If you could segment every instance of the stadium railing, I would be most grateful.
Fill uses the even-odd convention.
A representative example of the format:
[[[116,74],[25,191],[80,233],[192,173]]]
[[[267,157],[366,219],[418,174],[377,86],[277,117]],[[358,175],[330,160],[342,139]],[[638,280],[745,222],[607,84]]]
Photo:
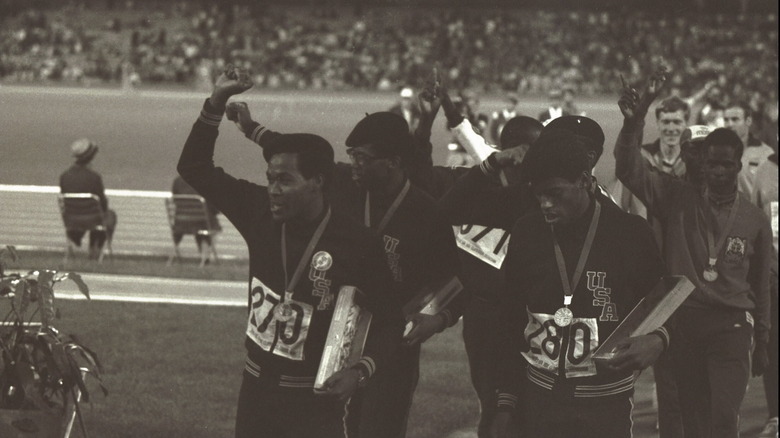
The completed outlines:
[[[12,185],[0,184],[0,244],[13,245],[20,249],[42,250],[60,252],[62,248],[63,226],[57,199],[60,189],[56,186]],[[172,196],[168,191],[143,191],[106,189],[110,209],[116,211],[118,218],[112,244],[113,254],[126,255],[168,256],[171,250],[170,229],[164,204],[161,200]],[[243,239],[229,221],[221,221],[223,230],[220,237],[220,259],[247,259],[248,255]],[[201,257],[193,240],[181,246],[183,257],[196,258]]]

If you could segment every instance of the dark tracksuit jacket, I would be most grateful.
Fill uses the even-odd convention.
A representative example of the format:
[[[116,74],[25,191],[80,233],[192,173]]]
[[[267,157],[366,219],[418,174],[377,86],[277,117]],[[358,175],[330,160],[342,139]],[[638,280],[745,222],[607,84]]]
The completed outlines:
[[[500,383],[498,401],[499,409],[513,409],[525,385],[535,385],[548,391],[556,390],[567,400],[577,399],[595,402],[602,397],[627,397],[633,393],[633,377],[631,372],[606,373],[596,369],[591,355],[661,278],[664,268],[650,229],[642,218],[625,213],[617,208],[603,208],[592,247],[580,280],[573,291],[573,300],[570,306],[575,319],[567,328],[557,327],[552,320],[555,311],[563,306],[564,294],[554,252],[551,226],[545,222],[541,212],[531,213],[518,220],[513,228],[507,259],[503,267],[506,277],[506,290],[502,297],[505,348],[500,351]],[[567,272],[572,275],[578,260],[595,206],[593,200],[587,213],[574,224],[556,227],[555,232],[566,262]],[[671,335],[663,326],[659,331],[668,341]]]
[[[222,115],[207,100],[187,139],[178,164],[178,171],[186,181],[228,218],[242,235],[248,245],[250,268],[249,293],[249,310],[245,344],[248,352],[246,370],[250,375],[277,380],[280,387],[295,388],[312,388],[340,287],[346,285],[355,286],[365,294],[364,305],[374,314],[361,363],[370,375],[388,360],[400,339],[401,322],[399,302],[392,299],[389,272],[385,263],[380,240],[369,230],[354,222],[335,209],[306,269],[292,294],[292,306],[295,311],[295,319],[292,323],[276,322],[272,316],[272,308],[284,296],[285,280],[281,257],[281,224],[272,221],[267,187],[232,177],[213,163],[214,148]],[[289,225],[287,230],[288,268],[291,276],[319,222],[319,218],[315,223],[299,227]],[[325,252],[332,262],[316,268],[313,260]]]

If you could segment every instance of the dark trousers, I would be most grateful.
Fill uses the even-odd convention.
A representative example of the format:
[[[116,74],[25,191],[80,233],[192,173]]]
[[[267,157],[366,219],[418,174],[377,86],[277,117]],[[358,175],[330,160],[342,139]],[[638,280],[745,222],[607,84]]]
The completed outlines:
[[[115,212],[109,209],[105,213],[105,225],[106,231],[90,231],[89,238],[89,249],[95,251],[99,251],[104,244],[107,238],[112,238],[117,222],[117,216]],[[71,230],[66,231],[67,237],[78,246],[80,247],[82,239],[86,232],[84,231],[78,231]]]
[[[349,423],[350,437],[371,438],[405,438],[408,419],[413,397],[419,378],[419,362],[420,350],[419,346],[414,348],[400,347],[392,359],[375,373],[369,381],[367,386],[355,394],[349,402]]]
[[[316,395],[311,388],[281,388],[277,384],[266,379],[256,378],[245,371],[239,395],[235,434],[235,438],[347,438],[346,423],[346,404],[335,399]]]
[[[746,311],[731,309],[702,309],[683,306],[676,312],[677,330],[670,347],[675,371],[684,429],[686,438],[738,438],[739,409],[745,394],[750,372],[750,359],[753,328],[747,319]]]
[[[656,389],[658,408],[659,438],[684,438],[682,421],[673,361],[668,351],[661,355],[653,366],[654,377],[656,385]]]
[[[526,382],[525,394],[521,395],[522,403],[519,408],[523,416],[523,437],[566,438],[630,438],[632,434],[632,414],[633,404],[631,391],[621,395],[599,398],[576,398],[570,397],[566,399],[554,396],[552,391],[542,388],[531,382]]]
[[[769,366],[763,377],[764,386],[768,409],[770,418],[774,417],[778,417],[778,273],[773,273],[771,280],[771,323],[769,343],[768,347],[769,359]]]
[[[463,318],[463,339],[469,363],[471,381],[477,395],[480,405],[480,418],[478,426],[478,438],[487,438],[496,410],[496,355],[499,347],[496,342],[497,336],[501,329],[498,316],[499,312],[498,306],[479,298],[474,298],[466,309]]]

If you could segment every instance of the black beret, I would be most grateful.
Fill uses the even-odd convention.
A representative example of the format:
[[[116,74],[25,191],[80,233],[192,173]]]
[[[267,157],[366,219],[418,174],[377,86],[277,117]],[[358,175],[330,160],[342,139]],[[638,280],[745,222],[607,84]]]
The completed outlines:
[[[590,164],[580,137],[568,130],[560,129],[545,129],[536,141],[531,146],[526,154],[522,164],[523,172],[523,179],[528,182],[535,183],[553,177],[561,177],[573,182],[583,172],[590,171]]]
[[[543,128],[542,123],[533,118],[525,116],[516,116],[508,121],[501,130],[500,139],[501,150],[514,147],[524,144],[532,144],[538,137]]]
[[[384,157],[398,156],[405,160],[411,152],[412,144],[412,137],[409,131],[409,127],[405,119],[397,114],[389,112],[378,112],[365,116],[353,129],[346,141],[347,148],[357,147],[369,144],[374,145]]]
[[[587,117],[570,115],[560,117],[553,120],[545,127],[545,131],[553,129],[555,130],[562,129],[570,131],[581,139],[589,150],[602,151],[605,140],[604,132],[598,123]]]

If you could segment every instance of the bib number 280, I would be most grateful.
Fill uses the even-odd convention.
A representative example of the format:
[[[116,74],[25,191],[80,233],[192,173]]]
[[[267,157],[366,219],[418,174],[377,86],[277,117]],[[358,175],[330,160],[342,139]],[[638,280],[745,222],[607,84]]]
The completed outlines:
[[[592,360],[592,353],[598,346],[598,327],[596,318],[574,318],[569,328],[565,330],[554,323],[553,315],[529,312],[529,321],[524,334],[530,348],[528,352],[523,354],[532,365],[550,372],[557,374],[560,361],[563,360],[566,377],[580,377],[592,375],[596,373],[595,365]],[[561,351],[565,344],[567,351]],[[564,344],[564,335],[568,338]]]
[[[304,346],[313,311],[312,305],[292,300],[286,301],[293,314],[284,321],[277,320],[274,309],[280,303],[280,296],[254,277],[251,286],[251,304],[246,333],[249,338],[264,350],[279,356],[294,360],[304,360]]]

